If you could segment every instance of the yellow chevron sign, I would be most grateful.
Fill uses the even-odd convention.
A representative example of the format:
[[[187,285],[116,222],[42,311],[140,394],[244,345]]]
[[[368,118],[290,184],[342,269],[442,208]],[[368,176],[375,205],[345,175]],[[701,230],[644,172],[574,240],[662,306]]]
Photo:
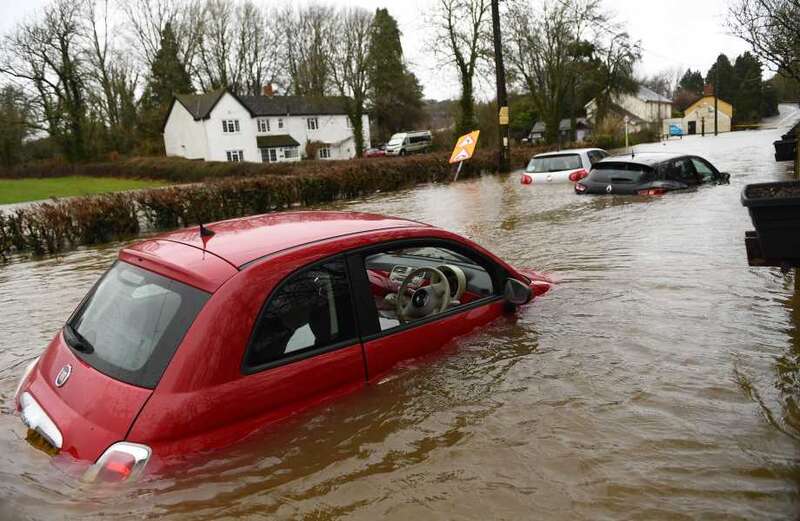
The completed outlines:
[[[476,130],[460,137],[455,146],[450,158],[449,163],[455,163],[470,159],[473,156],[480,132],[480,130]]]

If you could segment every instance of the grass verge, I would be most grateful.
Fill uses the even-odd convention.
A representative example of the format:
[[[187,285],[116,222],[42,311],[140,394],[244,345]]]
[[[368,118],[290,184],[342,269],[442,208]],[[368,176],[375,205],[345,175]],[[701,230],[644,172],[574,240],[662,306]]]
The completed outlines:
[[[57,198],[81,196],[138,189],[152,188],[164,185],[164,181],[148,179],[109,178],[78,176],[69,176],[65,177],[13,179],[0,179],[0,204],[8,204]]]

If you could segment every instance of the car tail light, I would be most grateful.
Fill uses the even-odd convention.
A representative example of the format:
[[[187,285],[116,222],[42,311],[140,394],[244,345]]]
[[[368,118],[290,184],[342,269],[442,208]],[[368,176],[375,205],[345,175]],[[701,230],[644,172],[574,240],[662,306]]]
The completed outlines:
[[[151,449],[145,445],[127,442],[118,442],[107,449],[94,465],[87,470],[83,477],[84,482],[122,482],[136,479],[143,471],[151,455]]]
[[[586,191],[587,190],[587,186],[579,182],[575,184],[575,191],[578,193],[582,193]]]
[[[532,184],[533,183],[533,179],[532,177],[527,175],[528,174],[522,174],[520,182],[524,185]]]
[[[647,195],[651,196],[656,195],[662,195],[666,193],[666,190],[662,188],[652,188],[650,189],[638,190],[636,195]]]
[[[588,172],[584,169],[579,169],[569,174],[569,180],[573,182],[576,182],[588,176]]]

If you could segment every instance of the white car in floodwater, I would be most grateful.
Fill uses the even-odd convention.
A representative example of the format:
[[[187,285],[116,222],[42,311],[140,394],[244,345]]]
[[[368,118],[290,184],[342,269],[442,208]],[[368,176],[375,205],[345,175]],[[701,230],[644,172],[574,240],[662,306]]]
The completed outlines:
[[[587,176],[593,164],[610,155],[607,151],[597,148],[583,148],[544,153],[535,155],[530,161],[521,177],[521,184],[540,184],[576,182]]]

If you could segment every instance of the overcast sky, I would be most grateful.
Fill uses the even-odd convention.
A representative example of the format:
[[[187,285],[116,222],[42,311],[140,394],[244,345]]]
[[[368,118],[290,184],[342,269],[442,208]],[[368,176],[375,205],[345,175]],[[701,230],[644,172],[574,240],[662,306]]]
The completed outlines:
[[[725,14],[730,0],[605,0],[605,7],[616,15],[617,20],[626,24],[628,31],[635,40],[641,40],[644,52],[637,71],[641,74],[652,74],[665,69],[700,69],[704,75],[719,53],[724,52],[732,59],[749,48],[743,42],[727,34],[724,25]],[[430,10],[436,0],[328,0],[330,4],[360,6],[371,9],[384,6],[397,19],[403,35],[402,40],[404,51],[412,69],[420,79],[427,98],[441,99],[458,97],[458,81],[452,69],[438,67],[429,48],[429,28],[426,24],[424,13]],[[5,32],[18,21],[28,16],[47,3],[47,0],[0,0],[0,31]],[[483,78],[481,97],[491,97],[493,78]],[[256,2],[270,3],[277,0],[256,0]]]

